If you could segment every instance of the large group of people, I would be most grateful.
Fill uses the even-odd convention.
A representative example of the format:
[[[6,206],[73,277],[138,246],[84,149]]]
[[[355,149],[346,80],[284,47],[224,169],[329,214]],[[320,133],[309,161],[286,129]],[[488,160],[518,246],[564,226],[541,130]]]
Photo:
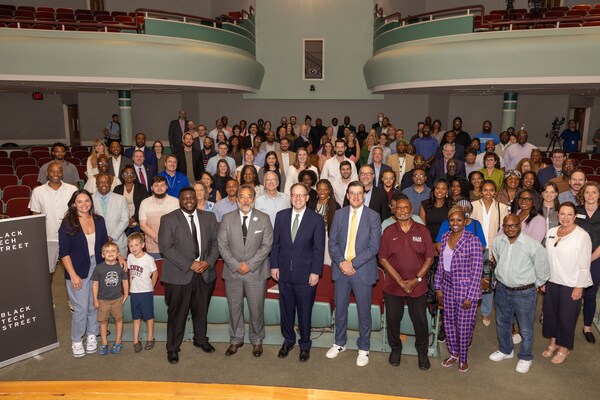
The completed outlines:
[[[97,351],[96,335],[110,312],[119,321],[118,306],[101,303],[96,281],[109,278],[93,271],[105,264],[129,268],[133,277],[145,276],[146,284],[130,286],[150,293],[157,279],[152,260],[163,259],[162,279],[168,311],[167,360],[177,364],[187,316],[191,309],[195,346],[208,353],[216,351],[206,335],[207,313],[216,278],[215,263],[221,256],[228,303],[230,343],[225,354],[232,357],[244,344],[244,297],[248,306],[252,355],[260,358],[265,334],[263,312],[267,278],[278,282],[283,344],[277,356],[285,359],[298,341],[300,362],[310,360],[311,312],[324,263],[330,267],[334,285],[335,341],[326,354],[331,360],[346,350],[348,309],[352,294],[355,300],[359,323],[357,366],[369,364],[372,289],[378,278],[378,265],[384,270],[384,290],[390,365],[399,366],[403,347],[399,336],[405,303],[414,327],[419,369],[429,369],[427,312],[443,312],[439,338],[447,343],[449,356],[441,362],[444,367],[458,366],[460,372],[469,371],[468,355],[479,308],[483,326],[491,326],[494,306],[499,347],[489,358],[495,362],[514,357],[514,344],[521,342],[516,371],[526,374],[533,360],[533,331],[538,293],[543,292],[543,335],[551,341],[542,355],[562,364],[574,346],[575,325],[583,302],[585,341],[596,342],[591,328],[600,273],[600,185],[590,181],[561,148],[551,152],[551,165],[543,165],[540,153],[523,129],[494,133],[490,121],[484,121],[482,131],[472,136],[462,130],[462,118],[455,118],[449,131],[444,131],[439,120],[423,119],[413,135],[391,125],[389,118],[381,113],[368,132],[363,123],[353,127],[349,115],[325,127],[321,118],[298,124],[296,116],[282,117],[276,130],[268,120],[229,126],[227,116],[216,120],[214,130],[187,120],[184,110],[169,126],[170,155],[160,140],[147,147],[145,134],[137,133],[134,146],[125,150],[117,140],[95,140],[87,165],[87,189],[78,190],[71,182],[71,165],[64,160],[65,146],[59,143],[52,147],[53,161],[42,167],[30,206],[32,212],[47,214],[49,271],[53,273],[58,256],[64,265],[69,298],[74,308],[71,337],[74,357]],[[137,337],[141,318],[151,327],[153,315],[146,299],[131,291]],[[578,135],[564,133],[565,148],[571,148]],[[118,302],[125,303],[129,286],[124,283]],[[100,354],[109,353],[103,330]],[[120,352],[120,336],[109,352]],[[143,349],[138,337],[134,338],[134,351]],[[149,335],[145,349],[154,347],[154,337]],[[122,277],[112,274],[113,284]]]

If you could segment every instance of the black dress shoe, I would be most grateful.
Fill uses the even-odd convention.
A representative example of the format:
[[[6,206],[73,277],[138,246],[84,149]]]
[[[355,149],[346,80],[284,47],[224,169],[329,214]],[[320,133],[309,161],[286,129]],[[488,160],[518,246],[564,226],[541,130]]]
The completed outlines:
[[[430,369],[430,362],[428,357],[427,354],[419,354],[418,357],[418,365],[419,369],[423,370],[427,370]]]
[[[253,345],[253,348],[252,353],[254,357],[259,357],[262,355],[263,351],[263,349],[262,344],[255,344],[257,345]]]
[[[401,352],[397,351],[392,351],[389,356],[388,361],[390,365],[395,366],[399,366],[401,361]]]
[[[239,343],[241,344],[230,344],[225,353],[226,356],[230,356],[234,354],[236,354],[238,349],[243,346],[243,343]]]
[[[309,360],[310,356],[310,350],[301,350],[299,356],[299,361],[301,362],[305,362]]]
[[[289,353],[294,347],[294,345],[289,345],[283,344],[278,353],[278,358],[283,358],[287,357]]]
[[[596,342],[595,337],[592,332],[586,332],[584,331],[583,333],[587,341],[587,342],[591,343],[595,343]]]
[[[210,353],[215,352],[215,349],[208,341],[203,343],[198,343],[194,342],[193,345],[198,348],[199,348],[206,353]]]
[[[178,363],[179,359],[178,352],[168,352],[167,355],[167,359],[169,363],[174,364]]]

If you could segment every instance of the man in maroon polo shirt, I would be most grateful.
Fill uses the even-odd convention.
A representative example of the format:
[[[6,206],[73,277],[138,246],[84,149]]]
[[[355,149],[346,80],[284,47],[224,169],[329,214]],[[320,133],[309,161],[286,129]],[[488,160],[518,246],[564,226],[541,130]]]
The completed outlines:
[[[432,240],[428,229],[423,225],[417,223],[412,220],[412,205],[408,199],[401,199],[396,202],[394,213],[397,219],[396,223],[386,228],[380,241],[379,260],[386,273],[384,285],[384,292],[388,341],[392,350],[389,359],[389,363],[394,366],[398,366],[401,360],[402,344],[400,337],[400,325],[404,312],[404,303],[408,305],[409,314],[414,327],[415,335],[415,345],[418,355],[418,367],[423,370],[430,369],[430,364],[427,354],[428,350],[427,305],[426,293],[427,289],[426,276],[433,262],[434,252]]]

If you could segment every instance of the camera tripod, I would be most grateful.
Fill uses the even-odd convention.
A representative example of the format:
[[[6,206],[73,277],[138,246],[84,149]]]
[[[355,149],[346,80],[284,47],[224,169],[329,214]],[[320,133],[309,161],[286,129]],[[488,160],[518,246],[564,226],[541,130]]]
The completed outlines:
[[[550,152],[554,150],[555,148],[562,149],[562,147],[561,140],[559,135],[558,130],[552,130],[550,134],[550,141],[546,152]]]

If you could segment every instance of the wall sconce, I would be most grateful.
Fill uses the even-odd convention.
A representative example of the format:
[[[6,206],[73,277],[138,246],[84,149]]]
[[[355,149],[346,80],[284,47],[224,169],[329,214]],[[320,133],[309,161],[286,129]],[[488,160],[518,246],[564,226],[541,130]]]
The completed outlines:
[[[314,92],[316,91],[315,85],[313,84],[311,85],[310,86],[309,91]]]

